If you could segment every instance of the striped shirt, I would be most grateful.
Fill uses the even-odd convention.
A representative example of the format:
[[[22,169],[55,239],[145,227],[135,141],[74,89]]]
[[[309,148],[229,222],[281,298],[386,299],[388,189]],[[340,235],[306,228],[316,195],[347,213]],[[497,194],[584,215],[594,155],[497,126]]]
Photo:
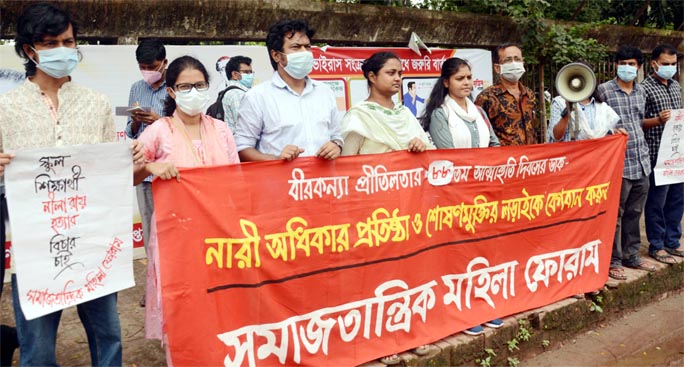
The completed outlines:
[[[673,80],[668,80],[666,85],[652,75],[648,75],[641,84],[645,92],[646,97],[645,114],[646,119],[657,117],[660,112],[666,110],[674,110],[682,108],[682,92],[681,87],[677,81]],[[660,146],[661,137],[664,129],[664,125],[658,125],[645,130],[645,139],[648,144],[651,162],[654,166]]]
[[[651,168],[649,156],[649,149],[646,143],[642,127],[642,122],[644,118],[645,100],[646,99],[644,90],[638,83],[634,83],[632,91],[629,95],[621,89],[617,83],[616,78],[598,86],[598,91],[601,98],[619,115],[620,119],[615,128],[624,128],[628,133],[628,139],[623,171],[623,177],[632,180],[641,179],[644,175],[648,176],[651,172]]]
[[[128,106],[132,106],[137,102],[140,107],[151,107],[151,110],[163,117],[164,102],[167,96],[166,85],[165,81],[155,90],[142,79],[133,84],[130,91]],[[147,126],[145,123],[141,123],[136,131],[132,131],[132,120],[129,116],[125,130],[127,137],[131,139],[137,139]],[[151,182],[153,177],[151,174],[143,182]]]
[[[222,101],[224,112],[224,117],[223,119],[228,125],[234,136],[238,117],[238,108],[242,98],[248,90],[247,88],[242,85],[239,81],[233,80],[229,80],[227,87],[235,86],[239,87],[228,90],[224,95]]]
[[[151,107],[151,110],[163,117],[164,101],[167,97],[166,84],[164,81],[160,87],[155,90],[142,79],[133,84],[130,89],[128,106],[132,106],[137,102],[140,107]],[[142,122],[136,132],[131,130],[132,120],[129,116],[125,131],[128,138],[137,139],[147,125]]]
[[[552,101],[550,111],[550,116],[548,128],[548,142],[562,141],[564,142],[571,141],[570,132],[572,127],[571,121],[574,122],[573,109],[567,109],[570,116],[566,130],[563,136],[560,140],[555,139],[553,132],[555,126],[559,123],[562,118],[562,113],[566,108],[566,101],[560,96],[556,96]],[[580,110],[584,115],[591,129],[595,129],[595,121],[596,111],[595,100],[592,96],[589,103],[585,105],[579,102],[576,103]]]

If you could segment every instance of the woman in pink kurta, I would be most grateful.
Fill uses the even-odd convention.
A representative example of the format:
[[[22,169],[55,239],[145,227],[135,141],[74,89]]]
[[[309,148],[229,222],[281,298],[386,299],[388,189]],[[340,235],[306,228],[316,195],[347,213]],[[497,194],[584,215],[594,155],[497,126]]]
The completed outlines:
[[[226,123],[205,115],[202,111],[209,100],[208,91],[208,75],[206,69],[198,60],[187,55],[172,61],[166,73],[166,80],[168,96],[165,104],[164,117],[149,125],[140,136],[139,141],[144,144],[146,165],[137,167],[135,176],[136,184],[150,174],[162,179],[181,179],[178,168],[185,168],[233,164],[240,163],[233,135]],[[163,339],[163,317],[161,305],[161,298],[159,264],[159,250],[156,232],[156,223],[153,215],[148,252],[145,331],[147,338]],[[167,363],[171,363],[167,354]]]

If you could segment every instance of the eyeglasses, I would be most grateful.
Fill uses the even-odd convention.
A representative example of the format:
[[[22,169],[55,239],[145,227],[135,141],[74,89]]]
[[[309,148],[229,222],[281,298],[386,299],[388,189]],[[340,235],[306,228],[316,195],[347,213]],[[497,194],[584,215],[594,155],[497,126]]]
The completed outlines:
[[[518,62],[524,62],[524,59],[519,57],[508,57],[504,59],[503,59],[501,63],[501,64],[505,64],[513,62],[513,61]]]
[[[180,93],[186,93],[190,92],[193,87],[198,91],[204,91],[209,89],[209,83],[205,82],[206,81],[203,81],[192,84],[193,83],[186,83],[176,84],[174,87],[175,90]]]
[[[253,74],[253,70],[240,70],[239,73],[244,74]]]

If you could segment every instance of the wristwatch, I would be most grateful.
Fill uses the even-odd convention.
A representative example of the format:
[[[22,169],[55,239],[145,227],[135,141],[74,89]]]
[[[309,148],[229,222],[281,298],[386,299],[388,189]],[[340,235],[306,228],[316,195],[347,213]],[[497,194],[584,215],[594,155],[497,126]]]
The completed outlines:
[[[568,111],[567,107],[562,111],[561,116],[561,118],[565,118],[568,114]]]
[[[343,147],[343,142],[339,140],[330,140],[341,149],[339,150],[342,151]]]

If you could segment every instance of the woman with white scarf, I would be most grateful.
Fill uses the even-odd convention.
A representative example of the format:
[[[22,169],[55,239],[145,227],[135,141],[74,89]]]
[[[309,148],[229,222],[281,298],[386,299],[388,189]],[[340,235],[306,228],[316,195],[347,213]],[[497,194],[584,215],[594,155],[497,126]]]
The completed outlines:
[[[494,146],[500,146],[499,140],[495,135],[488,117],[480,107],[475,105],[469,98],[473,89],[473,85],[471,68],[467,61],[459,58],[450,58],[443,63],[440,77],[433,88],[426,109],[425,113],[421,119],[424,127],[430,134],[436,147],[440,149],[457,148],[484,148]],[[463,331],[467,335],[479,335],[485,332],[480,324]],[[494,328],[500,328],[504,322],[500,319],[495,319],[485,323],[485,325]]]
[[[434,148],[427,135],[409,109],[400,103],[395,103],[391,98],[401,90],[401,82],[402,68],[401,61],[396,54],[389,52],[377,52],[363,62],[362,69],[369,86],[369,97],[364,101],[356,105],[347,111],[341,123],[343,136],[345,143],[341,155],[375,154],[401,150],[407,150],[411,152],[420,152]]]
[[[443,63],[441,75],[433,88],[422,120],[424,128],[428,130],[437,148],[443,149],[448,148],[481,148],[501,145],[492,128],[489,119],[482,109],[474,104],[469,98],[473,88],[472,73],[471,68],[467,61],[459,58],[450,58]]]

